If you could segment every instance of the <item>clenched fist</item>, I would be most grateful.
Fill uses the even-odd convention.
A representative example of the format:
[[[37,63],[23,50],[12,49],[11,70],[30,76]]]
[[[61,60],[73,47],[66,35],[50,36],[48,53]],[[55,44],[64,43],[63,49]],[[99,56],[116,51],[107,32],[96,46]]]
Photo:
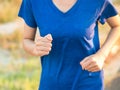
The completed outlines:
[[[95,54],[94,54],[87,57],[83,59],[80,63],[80,65],[81,65],[83,70],[87,70],[92,72],[96,72],[97,71],[102,70],[104,65],[106,56],[104,55],[102,55],[104,54],[100,52]]]
[[[36,39],[35,46],[33,51],[35,56],[41,56],[48,55],[51,50],[52,44],[52,39],[53,41],[51,34],[47,34],[46,36],[42,37],[37,37]]]

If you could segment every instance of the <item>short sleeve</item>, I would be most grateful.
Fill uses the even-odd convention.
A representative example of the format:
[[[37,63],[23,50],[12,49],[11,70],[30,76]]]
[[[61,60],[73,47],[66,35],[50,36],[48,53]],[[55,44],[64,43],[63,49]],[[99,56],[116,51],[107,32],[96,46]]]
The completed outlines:
[[[32,11],[32,7],[30,1],[31,0],[23,0],[21,4],[20,9],[18,13],[18,16],[24,19],[25,23],[29,26],[33,28],[36,28],[37,26],[34,16]]]
[[[102,24],[104,24],[105,23],[107,18],[112,17],[118,14],[118,12],[111,2],[108,0],[107,0],[104,6],[103,5],[103,9],[99,18],[99,22]]]

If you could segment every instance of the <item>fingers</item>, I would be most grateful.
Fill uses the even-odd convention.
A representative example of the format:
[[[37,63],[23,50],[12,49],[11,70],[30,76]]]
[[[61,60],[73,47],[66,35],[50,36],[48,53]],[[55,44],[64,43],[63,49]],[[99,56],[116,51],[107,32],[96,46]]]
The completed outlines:
[[[86,62],[85,66],[83,66],[84,70],[87,70],[93,72],[100,70],[97,65],[98,64],[96,64],[92,61],[89,60],[89,62]]]
[[[90,68],[89,67],[88,71],[93,72],[99,71],[101,69],[97,69],[99,68],[95,66]]]
[[[87,57],[81,61],[80,64],[82,67],[83,70],[84,68],[84,63],[88,62],[87,61]]]
[[[80,66],[81,65],[83,70],[86,70],[91,71],[95,69],[96,71],[95,65],[96,67],[96,63],[93,57],[91,56],[89,56],[87,57],[80,62]]]
[[[91,61],[89,57],[87,57],[81,61],[80,64],[82,67],[82,69],[86,69],[86,68],[91,62]]]
[[[38,41],[45,42],[52,42],[53,38],[52,38],[51,34],[47,34],[46,36],[42,37],[41,36],[36,38],[38,39],[35,41],[40,42]]]
[[[52,43],[48,42],[46,42],[38,41],[37,43],[36,41],[36,46],[41,46],[48,47],[52,47]]]
[[[54,40],[53,39],[51,34],[49,34],[44,37],[50,41]]]
[[[44,55],[49,54],[49,53],[51,50],[52,46],[52,42],[53,38],[52,38],[51,34],[47,34],[47,35],[43,37],[39,36],[41,37],[37,37],[35,44],[35,52],[36,54],[41,56]]]
[[[103,66],[103,63],[99,62],[102,60],[99,61],[99,57],[97,58],[96,59],[94,55],[90,55],[92,56],[89,56],[84,59],[80,62],[80,66],[81,65],[83,70],[87,70],[93,72],[101,70]]]
[[[85,66],[85,70],[88,70],[92,68],[93,67],[97,66],[95,61],[93,60],[92,60]]]
[[[51,51],[51,47],[48,47],[40,46],[35,48],[39,51],[44,51],[48,52]]]
[[[42,51],[38,50],[40,51],[36,51],[36,56],[41,56],[50,54],[49,53],[49,51]]]

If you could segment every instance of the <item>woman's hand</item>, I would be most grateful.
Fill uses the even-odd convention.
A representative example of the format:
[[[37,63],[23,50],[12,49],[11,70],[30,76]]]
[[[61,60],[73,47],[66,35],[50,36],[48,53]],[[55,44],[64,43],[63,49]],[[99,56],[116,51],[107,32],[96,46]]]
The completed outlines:
[[[39,56],[48,55],[51,50],[52,44],[52,38],[51,34],[49,34],[43,37],[37,37],[34,48],[33,52],[35,56]]]
[[[52,39],[53,41],[51,34],[47,34],[46,36],[42,37],[40,36],[36,37],[36,41],[35,39],[35,35],[36,35],[37,28],[33,28],[29,26],[25,23],[24,25],[24,29],[23,42],[23,47],[25,51],[34,56],[41,56],[49,54],[49,52],[51,51],[52,43]]]
[[[93,72],[95,72],[103,69],[105,58],[104,54],[102,53],[98,53],[91,55],[87,57],[80,62],[80,66],[81,65],[83,70],[87,70]]]

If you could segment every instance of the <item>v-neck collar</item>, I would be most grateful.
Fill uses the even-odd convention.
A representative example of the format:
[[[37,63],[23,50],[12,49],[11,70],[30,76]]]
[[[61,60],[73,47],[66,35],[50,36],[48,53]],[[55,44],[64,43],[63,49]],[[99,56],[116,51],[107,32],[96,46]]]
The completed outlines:
[[[78,5],[79,7],[80,0],[78,0],[73,4],[75,5],[71,5],[73,6],[65,12],[63,12],[59,9],[58,8],[54,3],[52,0],[48,0],[48,2],[53,9],[58,13],[64,16],[68,15],[68,14],[72,13],[75,14],[73,13],[77,7]]]

